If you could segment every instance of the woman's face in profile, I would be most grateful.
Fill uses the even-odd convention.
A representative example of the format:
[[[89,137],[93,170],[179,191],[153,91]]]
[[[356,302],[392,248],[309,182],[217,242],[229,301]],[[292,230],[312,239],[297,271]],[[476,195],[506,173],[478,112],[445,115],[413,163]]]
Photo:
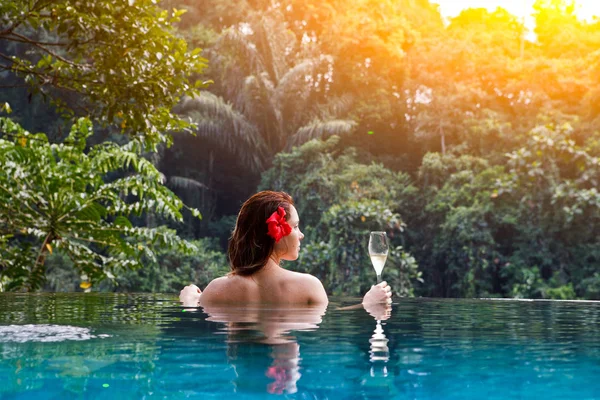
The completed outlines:
[[[299,255],[300,243],[304,236],[299,227],[299,217],[297,211],[294,206],[290,206],[290,209],[287,221],[292,229],[290,234],[282,238],[279,242],[275,244],[274,251],[281,259],[292,261],[297,259]]]

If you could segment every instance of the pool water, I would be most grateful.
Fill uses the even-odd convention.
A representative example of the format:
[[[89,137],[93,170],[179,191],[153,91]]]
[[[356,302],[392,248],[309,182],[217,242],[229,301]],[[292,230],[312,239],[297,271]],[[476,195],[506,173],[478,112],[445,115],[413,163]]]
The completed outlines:
[[[326,308],[287,308],[259,307],[195,309],[182,307],[174,295],[138,294],[0,294],[0,399],[230,399],[288,398],[308,399],[600,399],[600,304],[588,302],[546,302],[491,300],[396,299],[391,309],[352,307],[359,299],[336,299]]]

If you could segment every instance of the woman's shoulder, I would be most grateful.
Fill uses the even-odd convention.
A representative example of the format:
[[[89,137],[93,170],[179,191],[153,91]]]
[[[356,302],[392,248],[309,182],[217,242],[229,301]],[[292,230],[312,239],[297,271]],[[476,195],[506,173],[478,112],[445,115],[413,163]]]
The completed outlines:
[[[207,284],[207,288],[212,285],[215,286],[223,285],[232,282],[231,278],[235,277],[235,275],[229,274],[216,278],[210,281],[208,285]]]
[[[290,281],[296,288],[301,287],[301,291],[303,295],[308,295],[308,304],[319,303],[327,303],[327,296],[321,281],[316,277],[310,274],[291,271],[287,271],[290,273],[289,277]]]
[[[209,301],[225,301],[223,300],[231,301],[236,295],[244,292],[244,288],[248,285],[245,278],[237,275],[230,274],[225,276],[213,279],[207,286],[202,294],[203,299]]]
[[[290,279],[294,279],[299,281],[303,281],[309,283],[321,283],[319,279],[316,277],[308,273],[297,272],[295,271],[286,270]]]
[[[316,286],[322,288],[323,286],[321,282],[316,276],[306,273],[297,273],[300,275],[300,279],[301,279],[307,284],[312,286]]]

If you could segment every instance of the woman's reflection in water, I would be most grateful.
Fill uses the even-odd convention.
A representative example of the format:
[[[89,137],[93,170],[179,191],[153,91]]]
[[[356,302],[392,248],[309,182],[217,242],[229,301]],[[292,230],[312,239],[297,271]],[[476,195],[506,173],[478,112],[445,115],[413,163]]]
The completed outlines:
[[[317,306],[287,307],[257,305],[240,308],[228,306],[205,306],[204,311],[208,316],[207,321],[224,323],[228,338],[228,346],[227,353],[230,364],[234,367],[238,379],[234,383],[238,388],[242,385],[264,385],[262,391],[266,387],[266,391],[273,394],[291,394],[297,392],[297,383],[301,376],[300,371],[300,347],[296,339],[290,332],[297,331],[309,331],[317,329],[326,310],[326,305]],[[255,349],[252,344],[269,345],[269,361],[266,361],[264,348]],[[257,374],[257,368],[262,364],[263,377]]]

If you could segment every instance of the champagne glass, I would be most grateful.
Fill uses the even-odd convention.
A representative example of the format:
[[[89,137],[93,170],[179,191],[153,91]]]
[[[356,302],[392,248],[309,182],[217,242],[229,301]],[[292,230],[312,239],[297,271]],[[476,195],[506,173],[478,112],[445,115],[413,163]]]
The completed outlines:
[[[370,258],[374,268],[377,275],[377,283],[379,284],[381,281],[381,275],[387,258],[388,252],[388,246],[386,234],[387,233],[379,231],[375,231],[370,233],[369,246],[368,244],[369,254]]]

